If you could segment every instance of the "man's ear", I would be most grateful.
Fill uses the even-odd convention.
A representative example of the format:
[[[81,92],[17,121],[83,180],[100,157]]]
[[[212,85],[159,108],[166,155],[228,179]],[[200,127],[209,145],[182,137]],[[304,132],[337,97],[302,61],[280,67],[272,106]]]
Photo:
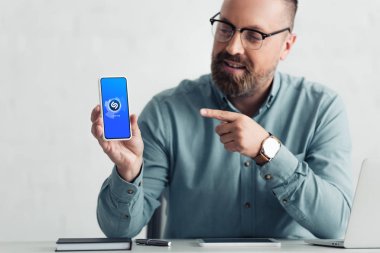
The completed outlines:
[[[291,33],[287,38],[284,44],[284,47],[280,56],[280,60],[285,60],[287,56],[290,52],[291,49],[295,43],[297,39],[297,35],[293,33]]]

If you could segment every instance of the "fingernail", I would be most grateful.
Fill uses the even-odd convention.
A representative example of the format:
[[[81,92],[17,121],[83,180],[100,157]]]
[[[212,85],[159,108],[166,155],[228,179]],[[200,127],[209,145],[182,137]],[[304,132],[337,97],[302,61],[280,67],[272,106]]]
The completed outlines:
[[[204,116],[204,114],[205,116],[207,112],[205,108],[204,110],[203,107],[200,111],[200,114]]]

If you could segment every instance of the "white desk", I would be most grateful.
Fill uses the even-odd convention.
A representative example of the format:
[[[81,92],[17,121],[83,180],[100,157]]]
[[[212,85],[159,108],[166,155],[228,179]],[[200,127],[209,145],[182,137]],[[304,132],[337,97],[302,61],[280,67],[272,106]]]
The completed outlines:
[[[198,246],[195,240],[172,240],[172,247],[165,247],[143,246],[133,244],[132,252],[145,252],[156,253],[168,252],[172,253],[177,252],[186,252],[190,253],[195,252],[218,252],[216,253],[231,252],[237,253],[242,252],[286,252],[290,253],[295,252],[337,252],[341,253],[362,252],[380,252],[380,249],[344,249],[325,247],[312,246],[304,243],[303,241],[282,241],[282,248],[255,248],[251,247],[249,248],[245,247],[215,248],[207,248]],[[0,253],[34,253],[55,252],[55,242],[0,242]],[[100,252],[110,253],[112,251],[95,251]],[[127,251],[113,251],[116,252],[129,252]]]

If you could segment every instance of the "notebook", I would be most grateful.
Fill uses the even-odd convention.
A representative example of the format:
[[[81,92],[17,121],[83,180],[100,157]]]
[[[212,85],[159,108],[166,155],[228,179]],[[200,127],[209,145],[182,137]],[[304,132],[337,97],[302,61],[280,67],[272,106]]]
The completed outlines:
[[[131,250],[132,243],[130,238],[59,238],[56,244],[56,252],[67,251],[86,251],[107,250]]]
[[[308,243],[318,245],[348,248],[380,248],[380,238],[379,234],[380,222],[380,202],[378,198],[380,195],[380,160],[371,159],[367,159],[363,161],[359,177],[352,208],[344,240],[326,240],[322,239],[304,240]]]

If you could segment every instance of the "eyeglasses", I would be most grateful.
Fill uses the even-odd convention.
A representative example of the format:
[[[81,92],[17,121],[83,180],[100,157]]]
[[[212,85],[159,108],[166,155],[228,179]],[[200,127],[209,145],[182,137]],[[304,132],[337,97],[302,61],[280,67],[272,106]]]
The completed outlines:
[[[224,20],[214,19],[221,13],[219,12],[210,19],[212,27],[212,32],[215,39],[219,42],[224,43],[229,42],[234,35],[236,31],[241,32],[241,40],[242,44],[245,49],[257,50],[260,49],[265,39],[274,35],[287,31],[291,32],[291,29],[289,27],[270,33],[264,33],[260,31],[254,29],[248,28],[237,28],[229,22]]]

